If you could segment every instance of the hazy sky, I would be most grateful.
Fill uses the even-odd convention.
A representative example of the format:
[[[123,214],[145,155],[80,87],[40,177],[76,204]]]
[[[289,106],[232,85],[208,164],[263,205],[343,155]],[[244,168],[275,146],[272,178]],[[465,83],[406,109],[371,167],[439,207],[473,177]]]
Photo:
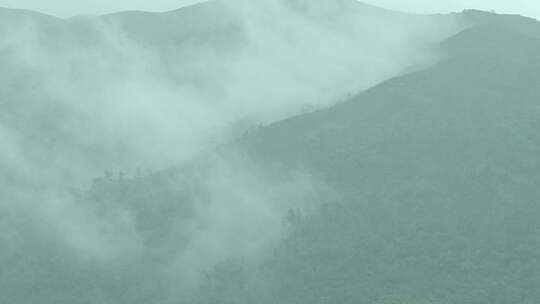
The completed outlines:
[[[202,1],[200,0],[155,0],[151,1],[145,0],[79,0],[75,1],[71,0],[0,0],[0,6],[30,9],[36,10],[63,17],[80,14],[100,14],[117,11],[126,10],[152,10],[161,11],[174,9],[186,5]],[[518,13],[540,19],[540,2],[537,0],[446,0],[442,1],[426,0],[367,0],[363,2],[399,10],[418,12],[436,12],[459,11],[465,8],[478,8],[488,10],[494,10],[498,12]]]

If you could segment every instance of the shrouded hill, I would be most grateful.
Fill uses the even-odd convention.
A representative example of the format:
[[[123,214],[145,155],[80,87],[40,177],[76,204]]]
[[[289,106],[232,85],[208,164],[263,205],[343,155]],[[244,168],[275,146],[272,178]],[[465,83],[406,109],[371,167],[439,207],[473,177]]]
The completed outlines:
[[[136,39],[149,43],[156,43],[162,46],[173,45],[180,45],[184,43],[209,43],[218,46],[225,44],[232,44],[236,45],[243,37],[242,26],[238,17],[227,7],[223,1],[210,1],[182,8],[177,10],[160,13],[152,13],[135,11],[127,12],[122,12],[99,17],[99,21],[107,24],[116,26]]]
[[[538,106],[536,99],[540,90],[538,73],[540,65],[539,40],[496,24],[473,27],[447,40],[440,46],[447,54],[447,58],[432,68],[389,80],[360,94],[350,101],[332,108],[289,119],[262,129],[239,142],[253,154],[269,162],[289,162],[302,166],[319,168],[335,177],[338,184],[358,184],[361,177],[370,179],[372,174],[396,167],[403,174],[414,173],[406,169],[427,170],[431,165],[451,170],[438,172],[445,176],[453,170],[472,170],[475,165],[490,167],[495,159],[490,161],[490,157],[514,156],[516,161],[534,160],[534,143],[525,139],[533,140]],[[527,152],[532,153],[528,158],[521,157]],[[381,166],[374,171],[372,165]]]
[[[0,10],[5,17],[0,22],[0,82],[7,84],[0,89],[2,129],[21,162],[48,174],[38,182],[55,180],[50,176],[79,176],[87,182],[94,176],[111,167],[133,168],[139,166],[165,167],[176,161],[189,158],[211,145],[215,139],[236,134],[235,122],[274,121],[296,113],[307,104],[330,103],[352,91],[356,91],[393,76],[412,66],[421,66],[432,61],[430,46],[463,28],[461,17],[441,16],[424,17],[404,15],[364,5],[355,1],[234,1],[211,1],[165,13],[125,12],[103,16],[61,19],[21,10]],[[75,171],[69,161],[88,168]],[[318,73],[306,72],[310,67]]]
[[[482,25],[469,28],[439,45],[445,60],[423,70],[388,80],[341,104],[260,128],[217,151],[240,150],[263,171],[267,168],[286,184],[289,171],[306,172],[333,191],[324,197],[302,196],[280,184],[257,184],[250,175],[236,180],[246,164],[221,172],[218,192],[206,191],[216,178],[212,157],[148,176],[129,179],[108,175],[96,180],[90,192],[79,195],[73,214],[61,209],[53,219],[65,225],[54,226],[13,210],[14,215],[0,227],[21,227],[4,243],[13,245],[0,253],[4,266],[0,274],[0,297],[6,302],[29,303],[178,303],[378,303],[538,303],[540,276],[538,232],[539,164],[539,97],[540,42],[534,37],[536,22],[518,29],[513,22],[500,21],[509,18],[521,24],[521,18],[475,13],[482,16]],[[239,236],[260,231],[237,223],[258,221],[257,229],[269,222],[259,221],[260,209],[250,206],[262,199],[277,204],[297,199],[318,208],[302,217],[292,209],[286,221],[288,235],[264,256],[261,267],[246,267],[241,250],[233,251],[239,258],[209,268],[199,295],[191,299],[179,298],[176,269],[182,274],[188,264],[179,264],[187,248],[202,246],[193,263],[214,252],[214,242],[237,240],[226,233],[231,224]],[[171,18],[182,11],[159,14],[130,13],[109,16],[143,41],[153,41],[154,30],[141,27],[134,21],[146,18]],[[195,220],[213,200],[221,204],[212,217]],[[206,233],[214,222],[218,222],[218,235],[231,238],[211,238]],[[75,227],[55,234],[41,228],[53,226],[57,229]],[[464,15],[438,16],[446,20],[462,20]],[[219,196],[231,189],[240,191],[228,197]],[[174,36],[158,36],[171,41],[185,41]],[[320,18],[320,12],[310,10],[309,18]],[[65,214],[80,216],[64,222]],[[32,90],[32,85],[22,81],[24,89]],[[22,100],[31,104],[35,95]],[[79,41],[89,36],[72,35]],[[31,140],[42,139],[38,131]],[[91,217],[83,217],[85,210],[90,210]],[[223,213],[233,219],[223,221]],[[19,118],[28,113],[22,109]],[[93,227],[93,217],[99,218]]]
[[[311,18],[323,24],[338,21],[344,25],[354,26],[347,21],[353,17],[357,21],[363,19],[389,24],[402,24],[423,26],[428,20],[432,20],[435,16],[412,15],[391,11],[361,3],[355,0],[341,0],[337,1],[321,0],[316,1],[296,0],[266,0],[256,4],[245,0],[210,0],[179,9],[160,13],[155,13],[139,11],[128,11],[99,16],[76,17],[68,19],[62,19],[47,15],[25,10],[0,8],[0,30],[13,32],[13,29],[23,26],[33,26],[35,30],[47,36],[42,38],[58,40],[65,35],[79,43],[95,39],[96,32],[108,27],[113,27],[145,44],[157,44],[161,47],[172,46],[180,46],[185,43],[192,44],[209,44],[217,46],[228,45],[237,43],[243,39],[246,22],[244,13],[263,8],[275,9],[279,7],[289,9],[293,12],[307,18]],[[451,26],[442,22],[438,26]],[[264,17],[264,13],[259,12],[260,16]],[[445,19],[438,15],[437,19]]]
[[[150,14],[135,12],[65,20],[23,11],[2,10],[1,14],[11,15],[0,20],[0,147],[0,227],[10,234],[0,235],[0,303],[176,303],[184,299],[177,291],[182,283],[198,282],[203,270],[221,258],[275,238],[281,228],[281,213],[271,213],[276,202],[287,203],[303,196],[297,193],[302,183],[290,184],[279,175],[277,183],[281,191],[268,191],[266,182],[234,168],[223,170],[220,176],[194,166],[173,178],[167,173],[129,180],[123,175],[113,178],[111,173],[95,181],[92,191],[79,195],[66,195],[62,190],[98,174],[105,168],[137,167],[141,158],[168,162],[195,146],[199,147],[205,129],[233,121],[243,114],[248,116],[254,112],[283,117],[297,108],[284,108],[324,96],[330,101],[348,92],[392,76],[409,66],[423,61],[424,52],[435,41],[439,41],[461,28],[460,18],[422,18],[402,17],[396,13],[366,7],[354,2],[309,2],[294,8],[278,5],[271,1],[215,1],[171,12]],[[244,220],[238,220],[237,211],[248,215]],[[252,224],[269,223],[254,230]],[[228,216],[226,222],[214,217]]]
[[[206,43],[218,46],[227,39],[234,41],[236,36],[241,34],[235,26],[238,20],[233,17],[221,1],[212,1],[162,13],[155,13],[130,11],[100,16],[90,16],[62,19],[30,11],[0,8],[0,31],[5,31],[6,34],[23,33],[25,29],[32,30],[45,42],[60,44],[64,47],[91,47],[93,43],[103,40],[103,30],[114,30],[147,45],[155,44],[155,48],[179,47],[186,43]]]
[[[240,259],[221,263],[208,274],[196,303],[260,303],[481,303],[537,302],[540,296],[536,287],[540,282],[540,273],[538,232],[540,167],[540,138],[537,131],[540,126],[540,40],[535,38],[537,23],[514,16],[501,16],[476,13],[489,18],[440,43],[439,47],[445,55],[441,62],[423,70],[391,79],[366,91],[339,105],[282,121],[253,131],[232,144],[221,147],[217,153],[227,155],[229,150],[242,151],[252,163],[288,180],[288,172],[308,172],[332,191],[327,197],[310,197],[306,204],[321,206],[320,210],[302,217],[295,211],[290,212],[287,221],[289,233],[264,260],[263,266],[253,268]],[[205,192],[198,187],[213,178],[212,157],[118,186],[115,181],[98,182],[89,197],[108,207],[117,204],[132,205],[140,234],[161,251],[171,245],[163,237],[195,210],[190,202],[195,198],[204,201]],[[147,207],[148,202],[164,202]],[[275,191],[272,184],[267,191]],[[238,210],[238,214],[250,215]]]
[[[229,1],[211,0],[175,10],[159,13],[139,11],[127,11],[99,16],[86,16],[63,19],[27,10],[0,8],[1,23],[2,27],[9,27],[13,30],[12,25],[31,23],[39,27],[46,25],[63,23],[67,27],[76,28],[80,26],[99,23],[103,25],[112,24],[118,26],[126,32],[142,39],[164,42],[168,39],[179,41],[191,37],[195,37],[199,35],[211,35],[213,39],[218,39],[217,35],[232,29],[240,22],[238,12],[233,12],[231,8],[242,6],[249,7],[249,2],[240,0]],[[278,5],[292,8],[297,12],[309,16],[330,17],[334,18],[346,15],[373,15],[397,17],[404,14],[395,13],[378,8],[365,5],[353,0],[331,1],[317,1],[313,2],[307,1],[294,0],[292,1],[266,1],[271,5]]]
[[[539,240],[540,190],[540,137],[537,131],[540,126],[540,42],[536,37],[538,22],[511,17],[518,24],[528,24],[532,26],[514,28],[507,18],[481,13],[491,21],[464,31],[441,44],[448,56],[440,63],[425,70],[389,80],[360,94],[344,104],[286,120],[261,129],[240,140],[239,144],[252,157],[275,168],[307,170],[328,182],[338,195],[337,203],[326,205],[318,215],[302,220],[293,218],[293,233],[276,251],[265,266],[254,274],[246,271],[253,285],[223,280],[223,269],[238,270],[238,264],[224,264],[202,293],[209,296],[200,303],[226,298],[222,303],[247,303],[254,298],[261,299],[259,303],[531,303],[540,299],[536,286],[540,283]],[[236,293],[229,290],[238,285]]]

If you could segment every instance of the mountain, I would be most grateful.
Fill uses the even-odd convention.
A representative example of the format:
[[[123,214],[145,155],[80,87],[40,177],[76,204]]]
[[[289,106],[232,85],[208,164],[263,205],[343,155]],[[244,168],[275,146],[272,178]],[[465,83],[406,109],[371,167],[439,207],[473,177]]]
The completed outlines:
[[[306,171],[325,182],[335,195],[311,198],[310,204],[321,206],[316,213],[290,211],[287,218],[291,226],[289,234],[257,268],[235,258],[217,266],[201,291],[201,303],[280,303],[481,303],[535,302],[540,296],[535,288],[540,278],[540,267],[535,258],[538,253],[537,233],[540,228],[536,220],[540,213],[538,183],[540,138],[535,133],[539,125],[540,65],[540,41],[537,37],[539,22],[514,16],[500,16],[476,12],[488,18],[439,44],[446,55],[441,62],[429,68],[391,79],[333,107],[294,117],[253,131],[236,142],[233,149],[243,151],[245,158],[283,176]],[[164,174],[168,176],[182,175],[182,169]],[[227,154],[230,147],[222,147],[219,153]]]
[[[132,11],[130,12],[123,12],[102,16],[98,20],[107,24],[112,24],[117,26],[122,30],[136,38],[144,42],[157,44],[162,47],[169,44],[176,45],[187,43],[210,43],[219,46],[233,42],[236,42],[242,38],[242,27],[239,20],[222,1],[209,1],[172,11],[161,13],[153,13]]]
[[[295,220],[292,232],[263,267],[254,271],[245,270],[248,283],[226,281],[220,269],[202,292],[210,295],[203,303],[247,303],[256,298],[261,303],[524,303],[537,301],[540,296],[535,288],[540,278],[540,267],[535,258],[538,253],[537,233],[540,228],[536,220],[540,212],[538,184],[540,138],[535,133],[539,125],[540,65],[540,41],[536,36],[539,23],[520,18],[477,13],[489,18],[441,43],[448,56],[440,63],[430,68],[386,81],[335,107],[288,119],[261,129],[241,139],[238,144],[261,163],[284,170],[307,170],[324,179],[339,194],[337,200],[324,203],[320,213],[309,218]],[[230,262],[222,266],[225,272],[244,267],[240,262]]]
[[[172,44],[177,46],[186,43],[210,43],[229,42],[242,39],[244,18],[239,13],[255,9],[258,5],[250,4],[246,1],[213,1],[204,2],[175,10],[159,13],[154,13],[139,11],[128,11],[98,16],[87,16],[83,18],[62,19],[40,13],[24,10],[0,8],[4,28],[8,27],[12,28],[17,24],[35,24],[38,29],[44,26],[49,29],[55,24],[54,31],[68,31],[74,36],[78,36],[82,31],[90,29],[97,31],[101,27],[113,27],[146,44],[157,44],[161,47]],[[322,0],[316,1],[294,0],[268,2],[267,8],[286,7],[303,16],[315,19],[319,22],[339,21],[345,23],[351,18],[375,20],[388,23],[404,23],[420,25],[427,19],[432,19],[433,16],[412,15],[396,12],[365,4],[355,0],[344,0],[334,1]],[[51,32],[55,39],[59,40],[58,33]],[[83,36],[79,38],[89,39],[93,36]],[[437,19],[445,19],[438,15]]]
[[[456,147],[463,148],[463,144],[489,143],[500,145],[501,133],[481,133],[490,130],[516,132],[523,136],[531,136],[534,125],[529,125],[530,130],[510,129],[522,119],[530,122],[534,119],[536,104],[534,98],[538,92],[537,58],[538,40],[497,26],[480,26],[468,29],[444,42],[441,46],[448,54],[446,59],[432,68],[389,80],[362,93],[344,104],[303,116],[292,118],[260,130],[257,134],[241,139],[241,145],[266,162],[285,161],[308,167],[330,166],[325,160],[329,154],[336,154],[331,167],[319,169],[332,174],[351,174],[351,176],[336,177],[336,184],[358,183],[363,173],[371,170],[351,170],[351,164],[366,165],[381,158],[410,165],[417,162],[421,167],[426,164],[420,157],[442,157],[429,160],[444,166],[443,158],[451,157]],[[509,107],[515,107],[516,115],[532,115],[528,119],[522,116],[506,117]],[[493,147],[485,145],[475,161],[479,161]],[[503,139],[512,141],[518,139],[510,136]],[[516,147],[515,143],[501,146]],[[467,160],[464,154],[458,160]],[[341,170],[335,170],[334,165],[338,165]],[[433,153],[439,149],[442,154]]]
[[[3,130],[12,145],[22,146],[16,154],[32,167],[47,174],[38,183],[66,177],[66,182],[87,183],[107,168],[162,167],[192,157],[224,137],[235,136],[241,126],[282,119],[312,104],[332,104],[337,99],[408,70],[423,66],[434,61],[430,46],[462,28],[461,19],[452,17],[413,17],[370,7],[348,0],[337,2],[282,2],[211,1],[164,13],[126,12],[94,17],[63,19],[26,11],[4,9],[0,28],[3,38],[0,42],[0,81],[10,84],[0,89]],[[72,172],[74,167],[66,159],[86,169]],[[306,73],[307,68],[316,68],[320,73]],[[212,118],[194,120],[198,115]]]
[[[0,225],[12,234],[1,235],[3,269],[0,273],[0,298],[9,303],[288,303],[534,303],[540,300],[538,250],[539,147],[540,41],[537,20],[468,10],[454,15],[414,16],[381,10],[350,1],[322,2],[325,9],[309,9],[310,1],[292,3],[307,21],[315,19],[323,29],[348,28],[350,19],[326,13],[374,10],[368,14],[396,26],[421,27],[435,23],[446,34],[428,40],[422,48],[436,48],[443,58],[435,63],[393,73],[394,77],[350,97],[340,103],[258,127],[187,162],[154,173],[113,176],[111,172],[95,180],[91,189],[64,194],[77,203],[61,204],[64,198],[29,186],[24,193],[44,205],[53,197],[48,209],[32,204],[43,217],[21,208],[8,208]],[[147,47],[167,45],[161,53],[171,56],[184,45],[224,45],[241,43],[249,29],[231,15],[216,13],[219,2],[212,2],[161,14],[130,12],[110,15],[91,20],[61,20],[38,15],[59,32],[41,36],[56,48],[64,42],[84,50],[99,24],[113,24]],[[42,130],[51,130],[50,121],[57,122],[61,135],[66,123],[57,113],[69,118],[69,111],[42,105],[53,118],[30,128],[27,120],[45,115],[28,115],[31,107],[60,97],[36,90],[33,69],[23,70],[9,57],[3,57],[1,66],[10,68],[19,79],[15,82],[9,73],[1,76],[20,85],[1,90],[2,102],[27,103],[12,115],[0,114],[2,121],[14,120],[18,129],[31,128],[32,142],[43,140]],[[202,281],[197,291],[181,289],[186,280]],[[240,39],[219,41],[221,33],[239,35]],[[90,143],[83,150],[94,157],[100,151]],[[82,91],[88,93],[106,87],[100,82]],[[388,33],[378,28],[362,33]],[[113,55],[118,45],[106,45]],[[106,63],[116,68],[116,56]],[[425,36],[423,31],[407,38]],[[85,128],[97,128],[95,121]]]

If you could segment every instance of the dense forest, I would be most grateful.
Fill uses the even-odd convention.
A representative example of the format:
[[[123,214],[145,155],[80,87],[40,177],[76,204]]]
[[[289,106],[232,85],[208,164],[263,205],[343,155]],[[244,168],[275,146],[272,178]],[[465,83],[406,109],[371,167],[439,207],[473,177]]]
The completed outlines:
[[[49,108],[59,96],[44,96],[43,108],[28,112],[21,104],[36,102],[38,80],[32,69],[24,70],[11,60],[11,49],[0,49],[0,65],[13,73],[0,72],[0,79],[12,82],[0,90],[0,104],[11,112],[0,113],[1,127],[8,124],[28,137],[24,146],[32,150],[39,143],[51,148],[27,152],[44,181],[38,183],[21,169],[1,161],[0,194],[0,303],[97,303],[298,304],[311,303],[372,304],[537,303],[540,299],[540,188],[540,22],[533,19],[471,10],[453,14],[428,16],[403,14],[341,0],[363,14],[420,27],[435,23],[443,33],[437,39],[422,31],[414,38],[430,36],[413,54],[428,48],[440,58],[400,68],[398,72],[377,84],[341,94],[346,97],[282,119],[236,125],[223,142],[209,144],[177,162],[155,170],[138,169],[130,160],[140,156],[100,158],[114,149],[127,152],[129,145],[97,146],[68,132],[58,115],[69,115],[65,108]],[[116,22],[143,45],[159,44],[162,68],[173,63],[177,49],[200,43],[227,55],[234,54],[246,38],[239,22],[223,12],[227,7],[214,1],[164,14],[133,12],[105,16],[101,22]],[[62,43],[79,45],[81,36],[65,28],[63,21],[39,15],[47,24],[41,38],[63,35]],[[83,186],[68,184],[74,173],[68,161],[94,158],[92,183]],[[192,79],[171,67],[158,70],[164,79],[205,87],[196,74]],[[73,19],[71,27],[96,40],[95,20]],[[0,28],[4,30],[23,19],[3,17],[29,13],[0,11]],[[93,172],[115,161],[134,165],[122,171],[110,167],[101,177]],[[306,16],[335,25],[333,19],[314,9]],[[147,146],[155,143],[158,158],[172,142],[146,141]],[[43,158],[55,155],[53,163],[32,155],[41,151],[49,151]],[[47,170],[54,166],[63,168],[61,180]],[[77,147],[68,154],[58,153],[71,144]],[[102,84],[97,81],[84,90],[90,92]],[[294,9],[304,9],[305,2],[295,1]],[[52,40],[52,50],[66,46]],[[166,27],[184,29],[178,32],[162,31]],[[36,124],[24,121],[38,116]],[[50,126],[46,113],[55,118]]]

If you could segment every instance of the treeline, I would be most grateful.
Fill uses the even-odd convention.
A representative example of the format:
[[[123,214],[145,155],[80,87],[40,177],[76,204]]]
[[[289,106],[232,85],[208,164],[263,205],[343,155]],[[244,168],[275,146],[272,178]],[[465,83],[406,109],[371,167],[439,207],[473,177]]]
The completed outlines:
[[[440,206],[431,206],[421,203],[409,205],[405,210],[391,203],[382,201],[362,202],[352,201],[322,205],[318,214],[308,217],[297,216],[290,212],[285,223],[290,226],[290,234],[257,266],[238,258],[229,260],[218,265],[207,275],[207,280],[200,290],[199,304],[286,303],[356,303],[392,304],[509,303],[532,303],[540,298],[537,286],[540,282],[540,262],[537,258],[538,242],[534,231],[540,231],[540,225],[510,206],[491,207],[488,215],[465,216],[441,214]],[[499,214],[507,217],[500,221]]]

